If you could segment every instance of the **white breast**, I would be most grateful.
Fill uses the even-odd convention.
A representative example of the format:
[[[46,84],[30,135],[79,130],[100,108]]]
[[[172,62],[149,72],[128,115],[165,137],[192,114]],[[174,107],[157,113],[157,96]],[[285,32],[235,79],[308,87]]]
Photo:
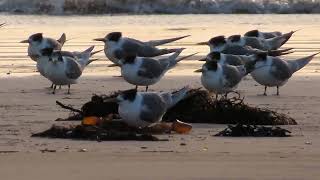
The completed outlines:
[[[121,41],[117,43],[118,42],[111,42],[113,41],[108,42],[105,44],[105,48],[104,51],[107,58],[115,64],[119,64],[118,63],[119,60],[114,56],[114,52],[117,50],[121,50],[122,40]]]
[[[147,86],[152,85],[159,81],[159,79],[162,77],[152,79],[141,77],[143,76],[138,76],[138,72],[142,62],[141,58],[137,58],[135,63],[131,64],[126,64],[122,65],[121,69],[121,73],[124,79],[129,83],[134,85],[143,86]]]
[[[230,91],[232,89],[227,89],[224,87],[223,80],[224,82],[223,78],[222,69],[220,68],[218,68],[217,71],[209,71],[202,73],[201,80],[203,86],[208,90],[217,94],[222,94]]]
[[[66,76],[65,69],[65,64],[61,62],[54,63],[50,62],[49,62],[45,70],[46,76],[53,84],[60,85],[76,84],[77,82],[77,80],[75,79],[70,79]]]
[[[48,64],[48,58],[46,57],[42,57],[37,60],[37,64],[36,65],[37,69],[41,75],[45,77],[47,76],[45,72],[46,67]]]
[[[266,62],[258,61],[255,66],[256,67],[254,71],[250,73],[255,81],[262,85],[271,87],[275,86],[279,86],[283,85],[284,82],[275,79],[271,73],[272,63],[272,59],[268,57],[267,61]]]
[[[123,121],[127,123],[128,125],[136,127],[145,127],[151,124],[150,123],[145,122],[140,119],[140,112],[142,108],[141,103],[142,105],[142,96],[138,94],[137,93],[135,100],[132,102],[128,101],[124,101],[119,104],[118,112]]]

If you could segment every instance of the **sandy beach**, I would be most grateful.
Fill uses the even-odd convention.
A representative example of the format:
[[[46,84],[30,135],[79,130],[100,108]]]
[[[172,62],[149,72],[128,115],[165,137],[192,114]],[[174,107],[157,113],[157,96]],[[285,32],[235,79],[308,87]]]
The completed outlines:
[[[286,57],[292,59],[320,51],[320,38],[316,35],[319,29],[320,15],[274,15],[256,16],[242,15],[236,20],[234,15],[162,16],[111,16],[100,17],[88,16],[52,17],[50,23],[47,16],[17,16],[1,15],[8,25],[0,30],[4,34],[0,39],[0,179],[8,180],[57,179],[143,179],[244,179],[318,179],[320,175],[320,121],[319,117],[320,97],[320,78],[319,57],[315,58],[307,67],[295,74],[285,86],[280,89],[280,96],[275,96],[276,89],[271,87],[268,91],[269,96],[261,96],[264,89],[249,77],[240,83],[238,90],[245,98],[245,102],[253,106],[264,107],[286,114],[296,119],[298,126],[283,126],[291,131],[293,136],[288,138],[228,138],[212,136],[227,126],[223,125],[193,124],[193,131],[187,135],[161,135],[160,138],[169,138],[167,142],[100,142],[37,138],[30,138],[31,134],[47,129],[53,124],[66,125],[71,123],[53,121],[60,117],[67,117],[70,113],[55,105],[56,100],[79,107],[90,99],[93,94],[104,94],[119,90],[125,90],[133,87],[120,78],[112,77],[119,74],[118,68],[108,68],[103,52],[95,56],[101,59],[86,69],[78,84],[71,87],[71,95],[67,95],[65,86],[53,96],[48,89],[50,82],[35,72],[35,63],[26,57],[26,46],[16,43],[36,32],[43,32],[49,36],[58,37],[62,32],[66,32],[71,41],[66,44],[66,50],[83,50],[94,43],[100,50],[103,44],[95,43],[91,39],[104,36],[108,32],[120,30],[129,36],[141,39],[158,39],[188,34],[193,36],[172,44],[173,47],[186,47],[184,54],[200,52],[197,56],[184,62],[168,73],[161,82],[151,87],[153,91],[168,91],[179,88],[188,84],[192,87],[201,87],[200,76],[192,71],[201,66],[200,62],[192,61],[205,55],[209,48],[192,45],[197,42],[204,41],[215,35],[241,33],[254,28],[287,31],[304,28],[295,34],[285,47],[294,47],[298,51]],[[207,20],[214,20],[214,23],[206,24]],[[44,149],[56,151],[42,153]],[[42,22],[41,28],[34,26]],[[85,148],[88,152],[78,152]]]

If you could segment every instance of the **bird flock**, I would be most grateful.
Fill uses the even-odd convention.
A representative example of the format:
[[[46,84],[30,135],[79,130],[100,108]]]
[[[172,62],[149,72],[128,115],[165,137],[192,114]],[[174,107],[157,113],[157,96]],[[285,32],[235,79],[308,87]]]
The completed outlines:
[[[186,97],[189,87],[187,86],[173,93],[166,93],[148,92],[148,87],[155,84],[160,81],[167,71],[175,67],[180,61],[195,55],[196,53],[181,57],[180,54],[185,48],[162,49],[157,47],[172,42],[188,37],[184,36],[159,40],[143,41],[123,36],[121,32],[111,32],[104,37],[93,39],[104,43],[104,49],[99,51],[94,51],[94,45],[81,52],[70,52],[61,50],[66,40],[66,35],[64,34],[57,40],[48,37],[44,37],[42,33],[33,34],[26,40],[20,42],[23,43],[28,43],[28,56],[37,63],[37,69],[41,75],[52,82],[52,93],[55,94],[57,86],[67,85],[69,94],[71,85],[77,83],[85,68],[92,62],[98,60],[91,57],[98,52],[103,51],[108,59],[113,63],[110,67],[121,67],[121,76],[127,82],[135,86],[135,88],[121,92],[119,96],[108,100],[119,103],[119,114],[124,121],[133,126],[138,127],[144,127],[149,126],[161,121],[162,117],[168,109]],[[279,87],[284,85],[293,74],[309,63],[316,54],[290,61],[283,58],[280,56],[292,53],[293,48],[280,49],[291,37],[296,32],[294,31],[288,33],[274,32],[262,32],[257,30],[253,30],[241,35],[233,35],[228,37],[220,36],[213,37],[209,41],[198,43],[198,45],[206,45],[210,47],[210,51],[207,56],[198,61],[204,61],[202,68],[194,71],[201,74],[201,82],[204,88],[210,92],[215,94],[217,99],[219,94],[226,98],[228,93],[234,91],[245,75],[250,74],[256,82],[265,87],[264,95],[267,95],[267,87],[277,87],[277,95],[279,95]],[[138,92],[138,86],[145,86],[145,92]],[[165,57],[156,58],[154,57],[171,54]]]

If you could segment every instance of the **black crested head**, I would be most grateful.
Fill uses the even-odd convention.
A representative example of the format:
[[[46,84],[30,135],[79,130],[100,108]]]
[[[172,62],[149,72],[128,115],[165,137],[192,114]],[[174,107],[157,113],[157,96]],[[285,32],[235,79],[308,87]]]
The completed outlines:
[[[205,65],[206,66],[208,70],[215,71],[217,70],[218,66],[218,65],[217,61],[208,61],[210,62],[206,62]]]
[[[37,33],[32,35],[28,38],[31,40],[37,42],[41,42],[43,39],[43,34],[41,33]]]
[[[241,35],[233,35],[228,38],[231,42],[239,42],[241,39]]]
[[[124,64],[131,64],[135,62],[136,56],[137,55],[126,55],[124,58]]]
[[[137,92],[137,90],[135,89],[131,89],[129,90],[123,91],[121,94],[124,100],[127,100],[132,102],[132,100],[133,102],[136,96]]]
[[[221,57],[221,53],[219,52],[214,51],[210,53],[209,53],[208,57],[209,55],[209,59],[217,61],[219,61]]]
[[[209,40],[209,44],[212,45],[217,46],[225,44],[226,42],[225,36],[216,36],[218,37],[214,37]]]
[[[266,60],[268,55],[266,51],[265,53],[260,53],[256,54],[257,60],[260,61],[265,61]]]
[[[108,40],[111,41],[118,42],[122,36],[122,33],[120,32],[112,32],[110,33],[106,36],[107,41]]]
[[[51,56],[53,53],[53,48],[45,48],[41,50],[41,55],[44,56]]]
[[[259,35],[259,31],[257,30],[250,30],[252,31],[248,31],[248,32],[244,34],[244,36],[251,37],[258,37]]]

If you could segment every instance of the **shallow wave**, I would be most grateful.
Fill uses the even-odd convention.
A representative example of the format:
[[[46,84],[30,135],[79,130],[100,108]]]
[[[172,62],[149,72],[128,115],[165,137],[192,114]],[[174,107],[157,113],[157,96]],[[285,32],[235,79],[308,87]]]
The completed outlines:
[[[243,13],[255,14],[272,13],[284,13],[288,14],[295,13],[320,13],[320,0],[0,0],[0,11],[13,13],[38,14],[54,14],[58,15],[75,14],[115,14],[119,13],[138,14],[183,14],[192,13],[201,14],[199,13],[207,14],[230,13],[238,14]]]

